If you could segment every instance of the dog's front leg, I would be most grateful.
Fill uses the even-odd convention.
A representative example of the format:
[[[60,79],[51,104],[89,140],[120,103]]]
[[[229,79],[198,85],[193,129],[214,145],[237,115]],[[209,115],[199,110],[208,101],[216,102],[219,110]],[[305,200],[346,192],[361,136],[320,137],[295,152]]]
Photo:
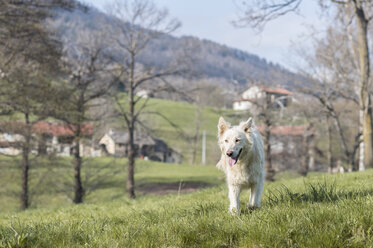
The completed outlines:
[[[235,185],[228,185],[229,195],[230,206],[229,207],[229,212],[232,214],[239,213],[240,194],[240,187]]]
[[[251,209],[259,208],[260,206],[260,202],[263,189],[263,180],[261,180],[261,181],[251,186],[251,193],[249,202],[248,207]]]

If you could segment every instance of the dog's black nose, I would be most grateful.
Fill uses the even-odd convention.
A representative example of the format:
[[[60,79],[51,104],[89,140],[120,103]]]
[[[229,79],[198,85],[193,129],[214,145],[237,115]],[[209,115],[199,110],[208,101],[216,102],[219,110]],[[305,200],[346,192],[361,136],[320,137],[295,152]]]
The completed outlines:
[[[231,157],[233,153],[232,151],[229,151],[225,154],[227,154],[227,156]]]

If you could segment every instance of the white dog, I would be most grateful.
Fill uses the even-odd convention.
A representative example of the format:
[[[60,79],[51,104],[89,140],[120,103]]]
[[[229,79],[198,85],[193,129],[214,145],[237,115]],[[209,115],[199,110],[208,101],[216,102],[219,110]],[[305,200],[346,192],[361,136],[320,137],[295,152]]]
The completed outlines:
[[[265,160],[263,144],[259,132],[255,127],[252,118],[250,118],[245,122],[241,122],[240,125],[231,127],[221,116],[218,125],[218,143],[222,152],[220,160],[217,164],[217,168],[223,171],[226,175],[229,193],[229,199],[230,203],[229,210],[232,214],[238,213],[239,209],[240,193],[243,188],[247,188],[251,189],[250,199],[248,205],[249,208],[256,208],[260,207],[260,203],[264,182],[264,162]]]

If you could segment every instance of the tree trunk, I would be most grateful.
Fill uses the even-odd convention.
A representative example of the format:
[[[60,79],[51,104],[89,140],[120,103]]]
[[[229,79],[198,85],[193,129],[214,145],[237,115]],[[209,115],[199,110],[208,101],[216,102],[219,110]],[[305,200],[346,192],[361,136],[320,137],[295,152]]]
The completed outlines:
[[[129,131],[129,147],[128,166],[127,189],[127,193],[129,198],[135,198],[135,183],[134,178],[135,158],[135,153],[134,136],[134,132],[133,128],[130,128]]]
[[[359,138],[360,139],[359,150],[359,171],[365,171],[364,158],[364,147],[363,136],[361,135]],[[363,132],[363,117],[364,115],[362,110],[360,108],[359,113],[359,132],[362,134]]]
[[[332,147],[332,126],[329,119],[329,116],[327,116],[326,120],[327,124],[327,128],[328,144],[327,156],[328,166],[328,171],[331,175],[333,172],[333,164]]]
[[[29,166],[29,155],[31,139],[31,127],[29,119],[29,115],[27,113],[25,114],[26,132],[24,137],[25,141],[22,148],[22,183],[21,204],[21,209],[24,210],[28,208],[29,206],[29,190],[28,186]]]
[[[312,133],[310,137],[309,138],[308,146],[309,164],[308,166],[309,170],[314,170],[315,168],[315,135],[312,129]]]
[[[363,124],[362,122],[363,130],[364,155],[365,168],[373,167],[373,162],[372,121],[372,110],[370,104],[370,99],[369,94],[368,87],[370,72],[370,63],[369,56],[368,39],[367,32],[368,24],[368,20],[365,15],[363,7],[361,1],[357,0],[353,0],[353,4],[355,12],[355,15],[357,19],[359,51],[359,57],[360,73],[359,77],[360,85],[360,109],[363,113]]]
[[[302,164],[302,168],[300,172],[303,176],[306,176],[307,175],[310,168],[310,164],[313,163],[313,149],[312,145],[314,136],[313,132],[313,128],[311,124],[310,126],[308,126],[305,132],[304,132],[302,144],[303,149]]]
[[[81,173],[82,159],[80,155],[80,139],[78,137],[75,142],[74,162],[74,203],[77,204],[82,203],[83,201],[84,192],[81,179]],[[81,135],[77,136],[79,137]]]
[[[192,147],[192,159],[191,163],[194,164],[196,163],[198,141],[199,137],[199,132],[201,119],[200,116],[200,110],[199,106],[196,106],[195,121],[195,133],[192,139],[193,142]]]
[[[264,139],[265,143],[265,151],[266,169],[266,180],[270,181],[274,181],[274,178],[275,172],[272,166],[271,153],[271,146],[270,142],[271,134],[271,123],[269,119],[267,118],[266,117],[265,124],[265,135]]]
[[[372,123],[372,109],[369,107],[367,107],[366,112],[365,116],[364,114],[363,133],[364,151],[365,167],[368,168],[373,168],[373,150]]]
[[[135,183],[134,179],[135,161],[135,149],[134,138],[135,126],[134,93],[135,86],[134,83],[135,63],[135,59],[134,54],[131,54],[130,74],[129,87],[129,119],[127,125],[128,125],[129,139],[129,145],[128,164],[127,185],[126,185],[128,197],[131,198],[135,198]]]

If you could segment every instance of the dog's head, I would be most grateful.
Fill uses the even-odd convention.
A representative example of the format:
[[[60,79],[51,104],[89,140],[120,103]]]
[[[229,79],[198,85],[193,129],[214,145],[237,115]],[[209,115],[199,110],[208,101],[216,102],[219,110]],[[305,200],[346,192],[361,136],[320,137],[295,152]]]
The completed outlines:
[[[232,166],[237,163],[241,155],[246,153],[252,146],[252,141],[250,135],[251,131],[252,133],[253,121],[251,117],[245,122],[241,122],[240,125],[231,127],[229,123],[225,122],[224,118],[220,116],[218,126],[218,135],[219,145],[222,153],[227,157],[229,165]]]

